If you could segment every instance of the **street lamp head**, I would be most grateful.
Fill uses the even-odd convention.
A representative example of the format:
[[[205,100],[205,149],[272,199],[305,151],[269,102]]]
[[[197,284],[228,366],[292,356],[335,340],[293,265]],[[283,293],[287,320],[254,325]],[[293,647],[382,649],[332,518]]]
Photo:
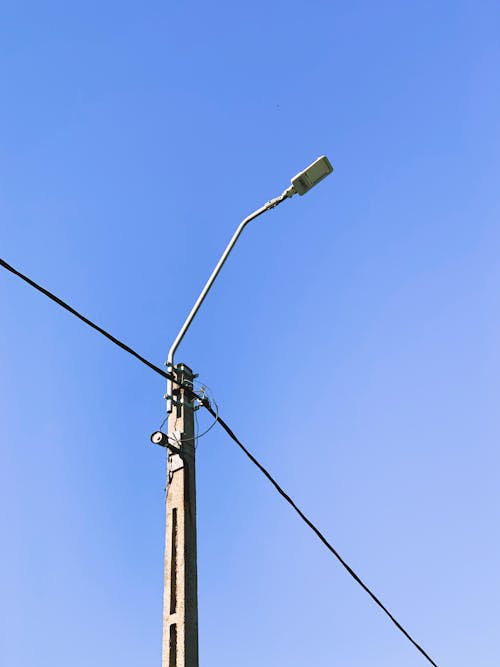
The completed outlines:
[[[293,191],[302,196],[328,175],[333,172],[333,167],[326,156],[321,156],[304,170],[291,179]]]

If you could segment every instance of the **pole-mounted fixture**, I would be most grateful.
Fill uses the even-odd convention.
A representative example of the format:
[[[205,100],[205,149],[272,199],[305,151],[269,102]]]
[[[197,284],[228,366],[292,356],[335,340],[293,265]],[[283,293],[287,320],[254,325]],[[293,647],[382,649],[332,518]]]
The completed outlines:
[[[302,196],[316,185],[333,171],[333,167],[326,156],[321,156],[304,170],[291,179],[291,183],[295,194],[295,192]]]
[[[166,364],[170,371],[174,371],[174,359],[175,353],[222,268],[237,241],[247,224],[266,212],[274,208],[295,194],[304,195],[333,171],[333,167],[326,156],[321,156],[306,168],[291,179],[291,184],[280,196],[270,200],[263,206],[251,214],[241,222],[227,246],[181,328],[169,351]],[[167,401],[167,412],[171,413],[172,401],[172,383],[168,380],[166,397]]]

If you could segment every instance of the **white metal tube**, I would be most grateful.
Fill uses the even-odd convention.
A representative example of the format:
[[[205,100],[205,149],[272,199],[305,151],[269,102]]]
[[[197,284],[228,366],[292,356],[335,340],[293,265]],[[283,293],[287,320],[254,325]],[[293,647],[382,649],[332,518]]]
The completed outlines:
[[[173,364],[174,356],[177,349],[213,284],[246,225],[267,210],[266,205],[253,213],[242,221],[236,230],[223,253],[209,278],[180,330],[169,351],[168,355],[167,364]]]
[[[292,188],[288,188],[281,196],[271,200],[244,219],[237,228],[209,278],[170,348],[168,355],[167,362],[170,372],[173,370],[174,359],[175,353],[212,286],[237,241],[247,224],[267,211],[279,204],[287,198],[292,196],[294,192]],[[167,398],[171,398],[172,394],[172,383],[168,380],[167,389]]]

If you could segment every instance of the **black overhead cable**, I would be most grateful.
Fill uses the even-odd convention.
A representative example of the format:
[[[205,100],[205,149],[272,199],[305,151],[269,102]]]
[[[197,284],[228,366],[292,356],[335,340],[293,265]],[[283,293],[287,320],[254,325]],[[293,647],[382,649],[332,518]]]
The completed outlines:
[[[199,396],[188,387],[182,387],[193,397],[199,399],[201,403],[207,410],[219,423],[229,436],[250,460],[264,475],[268,479],[278,492],[291,506],[299,516],[336,558],[353,579],[357,582],[403,634],[428,661],[433,667],[439,667],[427,653],[413,638],[340,555],[321,532],[299,508],[292,499],[281,487],[267,470],[250,452],[237,437],[229,426],[217,412],[215,412],[206,398]],[[110,334],[74,309],[62,300],[17,270],[0,258],[0,265],[23,280],[88,325],[106,337],[119,347],[133,356],[158,374],[165,378],[176,382],[176,378],[172,374],[165,372],[131,348]]]
[[[396,626],[406,637],[434,667],[438,667],[426,652],[412,637],[370,589],[340,555],[318,528],[312,522],[299,508],[290,496],[285,492],[268,471],[250,452],[242,443],[221,417],[217,417],[215,412],[210,405],[204,405],[210,414],[215,417],[222,427],[230,437],[250,460],[264,475],[268,479],[278,492],[291,506],[299,516],[316,535],[327,548],[332,553],[351,576],[368,594],[372,599],[385,613]]]
[[[157,367],[130,347],[84,316],[68,304],[45,288],[35,282],[10,265],[4,260],[0,258],[0,265],[2,266],[59,305],[89,326],[107,338],[116,345],[136,358],[151,369],[160,374],[167,379],[176,382],[176,378],[171,374],[164,371]]]

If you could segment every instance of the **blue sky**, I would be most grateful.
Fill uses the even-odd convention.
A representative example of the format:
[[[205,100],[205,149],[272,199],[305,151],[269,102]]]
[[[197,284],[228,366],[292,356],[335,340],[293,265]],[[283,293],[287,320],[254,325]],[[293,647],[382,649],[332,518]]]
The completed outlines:
[[[497,667],[500,584],[498,402],[500,398],[498,174],[500,165],[499,8],[497,2],[300,2],[206,3],[5,2],[0,10],[1,56],[0,255],[159,364],[230,235],[243,217],[288,186],[289,178],[323,152],[330,157],[336,173],[304,198],[295,197],[248,228],[178,354],[210,386],[225,418],[439,665]],[[148,442],[164,415],[163,381],[9,274],[1,274],[0,569],[0,662],[10,667],[118,664],[123,667],[160,664],[164,509],[164,452]],[[217,427],[199,442],[198,465],[200,665],[414,667],[425,663]]]

